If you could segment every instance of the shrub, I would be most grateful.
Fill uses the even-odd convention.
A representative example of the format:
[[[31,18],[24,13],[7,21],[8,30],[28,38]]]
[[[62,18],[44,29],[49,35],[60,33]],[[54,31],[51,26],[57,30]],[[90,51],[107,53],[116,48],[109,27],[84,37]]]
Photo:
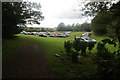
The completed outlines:
[[[67,55],[70,55],[72,47],[73,47],[73,43],[69,41],[65,41],[64,43],[64,47],[66,51]]]
[[[87,43],[89,42],[82,41],[79,37],[77,40],[76,38],[73,42],[69,41],[65,41],[64,43],[64,47],[67,54],[67,55],[71,55],[72,56],[72,60],[73,62],[77,62],[78,60],[78,55],[80,54],[82,56],[86,56],[86,50],[88,46],[89,50],[92,50],[94,46],[95,43],[91,42]]]
[[[117,66],[115,67],[119,66],[120,66],[120,65],[116,65],[116,63],[119,61],[115,60],[118,58],[114,58],[118,56],[112,53],[117,53],[115,52],[108,51],[108,50],[105,46],[108,42],[108,44],[112,44],[116,45],[115,41],[114,43],[112,39],[112,41],[109,39],[105,39],[103,40],[102,41],[98,43],[97,47],[97,51],[95,57],[95,61],[96,59],[95,63],[97,64],[98,72],[99,76],[100,75],[102,79],[107,79],[108,80],[113,79],[114,67]]]
[[[93,46],[97,43],[95,42],[88,42],[87,45],[89,51],[90,49],[90,54],[91,52],[91,50],[95,47]]]

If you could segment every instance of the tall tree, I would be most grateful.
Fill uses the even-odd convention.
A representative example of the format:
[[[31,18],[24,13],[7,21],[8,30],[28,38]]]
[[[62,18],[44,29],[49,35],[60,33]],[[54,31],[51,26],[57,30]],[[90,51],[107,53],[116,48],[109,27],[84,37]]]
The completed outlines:
[[[113,5],[110,9],[109,14],[110,12],[110,19],[109,17],[110,22],[108,26],[108,30],[111,30],[108,32],[112,31],[113,32],[110,32],[115,34],[114,38],[115,36],[118,40],[119,44],[119,49],[120,47],[120,21],[119,23],[120,19],[120,1],[118,2],[116,3],[118,4],[113,4]]]
[[[25,27],[26,22],[28,24],[36,23],[37,24],[41,24],[38,22],[44,18],[45,17],[41,16],[42,14],[40,10],[41,6],[40,8],[40,4],[28,2],[3,2],[2,5],[2,28],[3,26],[2,31],[2,36],[5,37],[9,37],[14,35],[15,34],[19,33],[21,31],[21,27]],[[37,10],[36,11],[34,10],[33,9],[33,8]]]
[[[98,33],[100,32],[96,30],[100,30],[101,34],[103,30],[104,32],[108,31],[108,33],[111,33],[115,35],[112,37],[116,37],[119,43],[119,47],[120,45],[120,22],[119,24],[120,18],[120,13],[119,15],[120,11],[120,0],[113,2],[104,2],[106,1],[102,2],[92,2],[86,5],[88,6],[86,6],[87,10],[85,11],[89,12],[86,14],[90,15],[88,14],[96,14],[92,21],[92,28],[94,28],[93,30],[95,33],[95,29],[97,34]],[[90,7],[90,8],[87,7],[91,6]]]
[[[109,19],[108,12],[104,10],[102,11],[101,11],[92,19],[91,28],[93,32],[97,35],[104,35],[108,32],[107,27],[108,22],[109,24],[108,20],[109,22],[108,17]]]
[[[82,24],[81,25],[81,31],[88,32],[92,31],[91,30],[90,28],[90,24],[86,22]]]
[[[64,31],[65,29],[65,24],[62,22],[58,25],[57,30],[60,31]]]
[[[112,3],[116,3],[114,2],[109,1],[109,2],[106,0],[102,1],[93,1],[86,3],[83,4],[86,6],[81,9],[84,11],[84,15],[92,16],[96,16],[97,14],[98,13],[102,10],[109,10],[109,8],[114,4]]]

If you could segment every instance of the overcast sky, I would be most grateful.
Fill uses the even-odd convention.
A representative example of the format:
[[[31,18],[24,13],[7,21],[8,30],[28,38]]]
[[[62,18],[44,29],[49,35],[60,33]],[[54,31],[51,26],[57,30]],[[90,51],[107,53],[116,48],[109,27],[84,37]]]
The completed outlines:
[[[33,25],[35,27],[52,27],[50,28],[55,27],[57,27],[59,23],[63,22],[66,25],[70,24],[70,25],[74,23],[81,23],[79,24],[83,23],[88,20],[88,18],[81,15],[82,11],[79,10],[80,6],[79,8],[78,3],[79,5],[78,1],[80,0],[27,0],[29,1],[33,1],[41,4],[41,7],[43,15],[45,18],[43,21],[42,20],[40,25]],[[31,26],[31,25],[27,25],[30,26]],[[81,5],[82,7],[82,4]]]

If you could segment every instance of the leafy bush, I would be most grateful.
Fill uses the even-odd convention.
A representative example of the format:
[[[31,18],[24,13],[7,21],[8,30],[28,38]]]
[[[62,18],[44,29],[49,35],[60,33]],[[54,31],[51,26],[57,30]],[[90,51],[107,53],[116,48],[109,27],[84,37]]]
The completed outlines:
[[[73,43],[69,41],[65,41],[64,43],[64,47],[66,51],[67,55],[70,55],[72,47],[73,47]]]
[[[70,41],[65,41],[64,43],[64,47],[68,56],[69,55],[71,54],[73,63],[74,62],[77,62],[78,60],[78,55],[85,56],[86,56],[86,52],[87,46],[89,50],[92,50],[94,46],[95,43],[93,42],[87,42],[80,40],[80,38],[76,39],[72,42]]]
[[[87,45],[89,51],[90,49],[90,54],[91,52],[91,50],[95,47],[93,46],[97,43],[95,42],[88,42]]]
[[[115,79],[119,80],[120,78],[119,79],[120,73],[117,71],[120,71],[120,69],[117,67],[120,67],[120,56],[117,54],[119,54],[119,50],[114,52],[108,51],[108,49],[104,46],[108,43],[109,44],[113,44],[115,48],[117,44],[116,43],[113,39],[112,41],[109,39],[103,39],[105,40],[100,40],[102,41],[98,43],[97,47],[97,51],[95,55],[95,62],[97,65],[98,70],[98,74],[100,75],[102,79],[111,80],[109,79],[113,79],[117,80]]]
[[[119,50],[115,52],[115,56],[116,54],[115,58],[113,70],[113,75],[112,76],[114,80],[120,80],[120,48]]]

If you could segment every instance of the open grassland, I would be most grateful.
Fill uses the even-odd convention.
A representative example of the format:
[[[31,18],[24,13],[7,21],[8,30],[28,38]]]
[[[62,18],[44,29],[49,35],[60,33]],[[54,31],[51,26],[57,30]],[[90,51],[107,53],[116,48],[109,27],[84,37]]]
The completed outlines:
[[[62,60],[59,58],[54,56],[54,54],[58,54],[63,56],[65,55],[64,45],[64,41],[73,40],[74,40],[75,35],[76,36],[80,37],[84,32],[73,32],[70,37],[65,38],[51,37],[40,37],[37,35],[31,35],[17,34],[18,38],[10,40],[5,40],[3,44],[3,59],[7,58],[8,55],[9,57],[18,46],[19,48],[20,43],[24,42],[23,41],[31,43],[29,44],[36,43],[40,45],[47,55],[49,62],[49,64],[52,68],[55,73],[63,77],[72,77],[70,78],[77,77],[84,77],[88,76],[89,77],[88,75],[93,75],[95,73],[95,69],[93,69],[94,65],[90,65],[92,64],[92,61],[90,57],[84,57],[80,58],[80,64],[72,64],[69,58],[70,57],[65,56]],[[100,37],[93,35],[90,36],[98,41],[96,42],[98,42],[103,39],[108,37],[103,36],[101,37]],[[110,45],[105,46],[107,47],[111,50],[117,50],[117,48],[115,48],[111,45]],[[92,51],[93,55],[94,54],[96,50],[96,45],[95,47]],[[67,59],[67,60],[65,59],[66,57]],[[76,75],[77,74],[79,75]]]

